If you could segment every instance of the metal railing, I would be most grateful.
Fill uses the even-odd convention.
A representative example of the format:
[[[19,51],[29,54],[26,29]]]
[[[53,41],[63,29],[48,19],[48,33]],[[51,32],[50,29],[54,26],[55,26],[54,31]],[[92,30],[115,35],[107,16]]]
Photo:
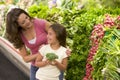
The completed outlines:
[[[11,42],[9,42],[5,39],[1,37],[0,38],[0,50],[11,62],[23,72],[28,76],[30,76],[30,63],[25,63],[22,58],[18,53],[18,50],[13,47],[10,43]]]

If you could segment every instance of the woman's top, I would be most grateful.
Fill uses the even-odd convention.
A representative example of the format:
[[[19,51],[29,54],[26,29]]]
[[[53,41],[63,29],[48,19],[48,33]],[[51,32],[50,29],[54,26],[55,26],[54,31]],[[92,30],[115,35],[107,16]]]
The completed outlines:
[[[45,29],[45,21],[41,19],[34,19],[33,21],[36,34],[35,44],[34,42],[33,44],[29,43],[29,42],[22,33],[21,36],[21,37],[23,41],[27,48],[29,48],[32,54],[34,54],[38,53],[38,50],[40,46],[47,43],[47,33]],[[34,65],[34,62],[36,61],[32,61],[32,65]]]
[[[36,40],[36,36],[34,39],[27,41],[31,44],[35,44]]]
[[[59,80],[60,70],[55,66],[49,65],[47,65],[43,67],[39,67],[38,71],[36,73],[36,78],[42,80]],[[56,59],[57,61],[61,63],[64,58],[68,57],[66,53],[66,48],[61,46],[59,49],[55,50],[53,50],[49,44],[42,46],[40,50],[39,51],[40,53],[43,57],[42,61],[46,60],[46,54],[49,53],[47,54],[51,53],[55,53],[58,57],[58,59]]]

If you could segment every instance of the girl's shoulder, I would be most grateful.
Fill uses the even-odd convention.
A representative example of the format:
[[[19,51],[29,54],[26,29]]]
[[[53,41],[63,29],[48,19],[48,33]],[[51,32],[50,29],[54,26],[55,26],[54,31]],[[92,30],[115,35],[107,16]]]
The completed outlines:
[[[61,46],[60,48],[62,51],[66,51],[68,49],[65,47]]]
[[[46,45],[43,45],[39,48],[44,49],[45,49],[49,47],[49,44],[44,44]]]

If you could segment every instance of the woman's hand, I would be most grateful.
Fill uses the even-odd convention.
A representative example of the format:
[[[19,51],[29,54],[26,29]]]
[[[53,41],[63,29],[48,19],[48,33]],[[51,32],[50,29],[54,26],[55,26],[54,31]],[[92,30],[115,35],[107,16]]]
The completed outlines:
[[[31,55],[27,53],[27,50],[25,46],[24,46],[19,49],[19,53],[23,59],[26,63],[33,61],[36,59],[39,53],[33,54]]]
[[[72,52],[70,48],[68,46],[66,51],[66,55],[67,53],[68,57],[71,56],[71,52]]]

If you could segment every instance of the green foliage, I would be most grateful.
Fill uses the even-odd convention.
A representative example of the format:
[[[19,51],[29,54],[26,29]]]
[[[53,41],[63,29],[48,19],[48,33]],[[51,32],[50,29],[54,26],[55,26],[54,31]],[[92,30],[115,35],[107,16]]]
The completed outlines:
[[[6,4],[2,1],[0,1],[0,5],[2,4]]]
[[[111,8],[115,9],[116,7],[119,8],[120,8],[120,0],[101,0],[101,4],[106,8],[110,7]]]
[[[116,8],[120,8],[120,4],[119,6],[120,2],[120,0],[84,0],[87,2],[84,4],[84,8],[88,9],[88,10],[92,8],[107,8],[105,9],[109,8],[116,9]]]
[[[71,9],[75,8],[77,5],[77,3],[75,3],[79,1],[75,0],[77,1],[73,0],[63,0],[62,4],[62,8]]]
[[[70,25],[72,26],[70,27],[74,29],[70,30],[69,29],[70,34],[72,37],[73,42],[72,49],[73,52],[71,58],[70,56],[69,62],[70,68],[67,69],[72,69],[70,71],[69,73],[69,70],[68,70],[67,75],[71,74],[72,75],[76,75],[76,74],[80,77],[75,77],[73,78],[73,76],[66,76],[68,80],[72,79],[71,78],[74,80],[78,80],[83,78],[85,73],[85,68],[87,56],[88,52],[90,47],[89,42],[90,41],[89,38],[92,28],[94,25],[95,23],[96,25],[97,16],[92,14],[89,14],[87,11],[86,13],[78,15],[79,16],[76,16]],[[80,67],[81,68],[79,68],[75,66],[77,69],[76,69],[72,66],[76,65]],[[71,65],[72,64],[74,65]],[[77,70],[78,69],[80,70]],[[78,75],[79,74],[81,75]]]
[[[48,10],[49,9],[48,6],[44,6],[44,5],[40,3],[39,5],[33,4],[35,5],[33,5],[28,8],[28,13],[29,11],[30,16],[35,17],[46,19],[47,18]]]
[[[58,56],[54,53],[47,53],[46,56],[47,59],[51,61],[56,60],[54,59],[58,59]]]

